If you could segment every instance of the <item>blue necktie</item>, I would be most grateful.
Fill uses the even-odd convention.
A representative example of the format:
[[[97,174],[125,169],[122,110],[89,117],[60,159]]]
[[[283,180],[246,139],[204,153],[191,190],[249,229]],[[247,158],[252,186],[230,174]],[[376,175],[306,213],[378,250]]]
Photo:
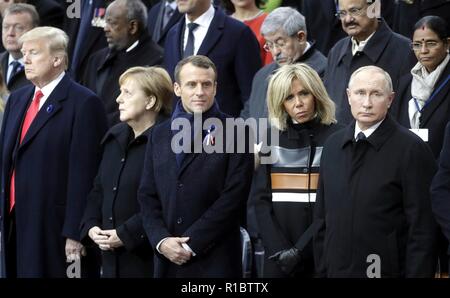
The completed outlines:
[[[90,25],[91,20],[93,15],[92,1],[88,0],[82,1],[81,19],[74,49],[71,65],[71,71],[72,77],[76,77],[75,71],[77,71],[80,61],[81,50],[86,39]]]
[[[362,131],[358,133],[356,138],[356,142],[363,140],[366,140],[367,138],[363,132]]]
[[[23,67],[21,63],[16,60],[13,61],[9,64],[12,65],[13,68],[12,69],[8,79],[8,84],[14,76],[19,72],[21,71]]]
[[[187,26],[189,30],[188,38],[185,50],[184,51],[183,58],[185,58],[193,55],[194,53],[194,40],[195,40],[193,32],[199,25],[195,23],[188,23]]]

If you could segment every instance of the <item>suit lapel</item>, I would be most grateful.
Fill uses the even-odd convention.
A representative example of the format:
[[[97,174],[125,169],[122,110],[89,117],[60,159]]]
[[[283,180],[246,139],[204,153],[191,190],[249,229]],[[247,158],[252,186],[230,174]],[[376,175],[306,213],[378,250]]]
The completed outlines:
[[[158,43],[167,33],[179,20],[182,15],[178,10],[177,8],[172,15],[168,23],[164,29],[162,31],[158,39]]]
[[[215,10],[215,14],[209,27],[206,35],[197,53],[198,54],[207,56],[209,53],[220,39],[223,33],[224,26],[225,20],[225,15],[220,9],[216,7]]]
[[[447,78],[450,76],[450,61],[446,67],[444,71],[435,85],[434,92],[438,88],[443,85],[439,92],[435,94],[434,98],[432,100],[425,108],[421,116],[421,126],[425,126],[430,119],[435,110],[447,99],[450,91],[450,79]]]
[[[164,0],[156,4],[160,6],[159,7],[157,16],[153,32],[152,33],[152,39],[156,42],[158,42],[160,40],[162,28],[162,22],[164,14],[165,6],[165,0]]]
[[[44,104],[40,109],[28,130],[19,148],[20,148],[27,144],[39,131],[62,107],[61,103],[67,96],[67,91],[71,82],[66,74],[50,95]]]
[[[34,86],[30,86],[24,93],[20,98],[12,98],[13,101],[10,108],[11,114],[11,120],[7,119],[9,123],[12,123],[12,127],[9,133],[9,137],[6,141],[4,151],[7,154],[12,156],[11,160],[14,160],[16,152],[15,148],[18,143],[20,136],[20,130],[28,107],[33,95]],[[8,157],[6,160],[10,159]]]

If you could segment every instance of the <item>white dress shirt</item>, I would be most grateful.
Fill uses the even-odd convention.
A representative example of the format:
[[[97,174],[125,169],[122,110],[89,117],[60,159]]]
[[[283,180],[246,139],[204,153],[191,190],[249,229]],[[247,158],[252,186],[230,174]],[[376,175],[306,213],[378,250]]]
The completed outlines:
[[[194,49],[193,53],[196,55],[206,35],[210,25],[214,16],[215,10],[213,6],[214,5],[210,5],[209,9],[203,14],[193,21],[199,25],[193,32],[194,38]],[[186,47],[187,41],[189,33],[189,30],[187,26],[185,26],[183,45],[183,49],[187,48]],[[185,24],[189,24],[190,22],[185,14]]]
[[[40,100],[39,107],[40,110],[44,104],[53,91],[59,83],[63,78],[65,74],[65,72],[62,72],[58,77],[49,83],[45,86],[40,89],[37,87],[35,87],[34,96],[39,89],[43,94],[43,96]]]
[[[359,133],[359,132],[363,132],[367,139],[370,135],[374,133],[376,129],[380,126],[384,119],[382,120],[375,124],[365,130],[361,130],[361,129],[358,124],[358,122],[356,122],[355,126],[355,130],[354,137],[356,140],[356,138]]]

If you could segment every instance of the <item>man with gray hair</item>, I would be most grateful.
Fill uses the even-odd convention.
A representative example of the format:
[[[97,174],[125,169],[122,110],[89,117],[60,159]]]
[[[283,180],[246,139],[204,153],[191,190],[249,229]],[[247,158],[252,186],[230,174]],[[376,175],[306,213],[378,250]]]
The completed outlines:
[[[5,10],[2,25],[2,42],[6,51],[0,54],[0,66],[2,70],[2,75],[8,90],[11,92],[25,85],[31,83],[25,78],[24,68],[24,64],[21,51],[21,45],[19,42],[19,38],[28,31],[39,25],[39,16],[34,6],[29,4],[20,3],[16,4],[12,4]]]
[[[250,118],[267,118],[268,113],[267,109],[266,96],[268,85],[268,77],[281,66],[286,64],[301,63],[305,63],[312,67],[322,77],[326,70],[327,60],[323,54],[316,50],[314,44],[307,41],[307,30],[304,16],[296,10],[290,7],[280,7],[271,12],[264,21],[261,27],[261,34],[265,38],[266,42],[264,49],[272,54],[274,62],[265,66],[256,73],[253,80],[251,94],[240,115],[245,119]]]
[[[84,249],[79,241],[80,235],[79,229],[81,218],[85,208],[86,197],[91,188],[101,156],[100,142],[107,128],[105,111],[99,98],[88,89],[77,84],[65,72],[68,65],[67,45],[68,37],[62,30],[51,27],[37,27],[24,34],[21,39],[26,78],[33,84],[19,89],[11,94],[6,106],[2,130],[0,137],[1,190],[0,195],[0,277],[66,277],[70,271],[66,262],[78,261],[84,253]],[[75,274],[81,271],[75,269]]]
[[[147,9],[141,0],[115,0],[106,8],[106,23],[104,30],[108,45],[108,47],[102,49],[92,55],[88,62],[84,76],[81,83],[97,94],[102,100],[105,106],[110,127],[119,122],[119,113],[116,98],[120,95],[119,79],[120,75],[130,67],[139,66],[151,66],[161,64],[163,59],[163,50],[152,40],[147,31]]]
[[[388,111],[394,97],[391,79],[387,72],[376,66],[368,66],[357,69],[351,76],[347,90],[348,100],[354,120],[350,125],[329,137],[324,146],[322,156],[314,219],[317,228],[314,238],[314,245],[316,272],[322,277],[433,277],[435,270],[436,227],[431,209],[429,189],[436,167],[433,155],[428,146],[417,136],[390,118]]]

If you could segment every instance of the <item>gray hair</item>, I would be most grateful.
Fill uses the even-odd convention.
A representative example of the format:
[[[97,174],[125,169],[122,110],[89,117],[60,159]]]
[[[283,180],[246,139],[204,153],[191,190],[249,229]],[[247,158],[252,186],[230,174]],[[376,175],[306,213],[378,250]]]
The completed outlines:
[[[148,17],[147,12],[147,8],[144,3],[140,0],[116,0],[119,2],[124,2],[125,5],[127,10],[127,18],[128,22],[132,20],[136,20],[138,23],[138,27],[140,32],[147,28],[147,19]]]
[[[393,92],[393,87],[392,80],[389,74],[381,68],[373,65],[368,65],[370,66],[364,66],[359,68],[355,71],[353,72],[351,76],[348,84],[348,88],[350,89],[354,79],[358,74],[364,71],[368,71],[375,72],[379,73],[384,76],[385,82],[385,87],[387,87],[387,91],[389,92]]]
[[[68,66],[68,59],[67,48],[69,39],[66,33],[60,29],[54,27],[44,26],[42,27],[37,27],[27,32],[19,38],[19,42],[23,44],[24,42],[44,39],[49,48],[50,52],[53,54],[62,54],[65,68],[66,70]]]
[[[266,18],[263,23],[260,30],[262,35],[272,34],[276,32],[281,29],[289,36],[294,36],[297,32],[302,31],[307,32],[306,28],[305,17],[301,13],[294,9],[290,7],[279,7],[271,12]]]
[[[26,13],[30,15],[31,17],[32,22],[32,26],[33,28],[39,26],[40,19],[36,9],[33,5],[28,4],[24,3],[14,3],[16,4],[12,4],[7,8],[6,9],[4,13],[4,18],[6,15],[13,14],[17,14]]]

